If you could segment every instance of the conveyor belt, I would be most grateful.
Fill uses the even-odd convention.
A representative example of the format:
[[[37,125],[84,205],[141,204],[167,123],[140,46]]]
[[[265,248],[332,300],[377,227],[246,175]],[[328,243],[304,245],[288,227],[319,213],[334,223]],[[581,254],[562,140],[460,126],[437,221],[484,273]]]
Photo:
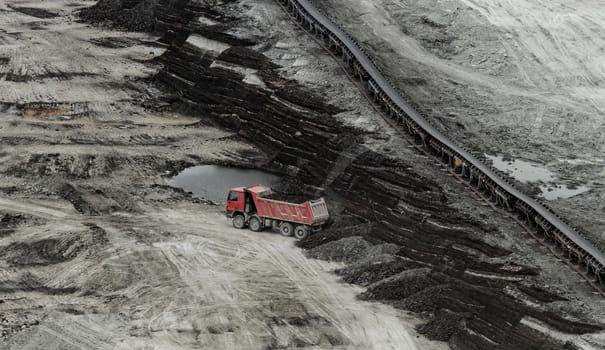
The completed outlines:
[[[532,198],[521,192],[498,175],[488,166],[459,146],[448,137],[443,134],[433,126],[411,106],[402,97],[388,81],[363,51],[361,47],[346,33],[320,11],[308,0],[289,0],[294,4],[299,6],[335,36],[349,50],[360,65],[364,68],[371,78],[388,97],[418,125],[434,138],[455,152],[467,162],[473,165],[496,184],[514,197],[524,202],[538,214],[543,217],[566,236],[574,243],[598,261],[601,265],[605,267],[605,254],[598,249],[590,242],[583,237],[573,228],[560,219],[560,217],[552,212]]]

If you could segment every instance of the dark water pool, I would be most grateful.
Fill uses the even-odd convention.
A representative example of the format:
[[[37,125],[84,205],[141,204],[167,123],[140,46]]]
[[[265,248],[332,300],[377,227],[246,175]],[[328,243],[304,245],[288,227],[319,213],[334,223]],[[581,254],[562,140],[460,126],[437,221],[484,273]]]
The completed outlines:
[[[258,170],[251,170],[234,168],[212,165],[203,165],[187,168],[177,175],[168,180],[168,185],[176,188],[180,188],[188,192],[192,192],[194,198],[206,199],[220,203],[225,203],[229,188],[247,186],[258,184],[273,186],[277,184],[280,178],[278,176]]]

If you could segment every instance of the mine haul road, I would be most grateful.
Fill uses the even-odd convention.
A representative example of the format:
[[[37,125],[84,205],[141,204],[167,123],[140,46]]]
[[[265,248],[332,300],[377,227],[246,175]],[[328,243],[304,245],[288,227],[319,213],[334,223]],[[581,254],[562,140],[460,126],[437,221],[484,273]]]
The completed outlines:
[[[260,349],[272,344],[277,346],[291,344],[294,338],[301,344],[319,344],[316,348],[355,349],[426,349],[429,344],[413,336],[413,318],[382,304],[359,301],[356,297],[361,288],[341,283],[331,271],[339,264],[306,258],[293,240],[268,232],[257,233],[233,228],[221,210],[215,206],[183,204],[173,208],[149,208],[142,214],[116,214],[105,217],[86,218],[63,203],[17,200],[1,197],[0,212],[25,212],[46,221],[45,230],[78,231],[84,222],[102,227],[111,245],[96,256],[98,261],[75,259],[64,266],[55,284],[74,282],[84,285],[97,282],[104,285],[99,292],[114,289],[111,299],[125,298],[123,305],[112,305],[112,312],[82,315],[60,313],[69,306],[103,304],[89,297],[64,295],[51,297],[33,292],[18,293],[3,303],[0,309],[10,309],[16,304],[38,303],[54,316],[9,338],[0,348],[90,349],[185,348],[195,345],[210,349]],[[170,233],[163,239],[145,243],[124,232],[132,230],[148,230],[153,228]],[[131,276],[128,281],[121,281],[118,276]],[[124,312],[130,312],[134,319],[125,318]],[[123,282],[126,288],[113,288]]]

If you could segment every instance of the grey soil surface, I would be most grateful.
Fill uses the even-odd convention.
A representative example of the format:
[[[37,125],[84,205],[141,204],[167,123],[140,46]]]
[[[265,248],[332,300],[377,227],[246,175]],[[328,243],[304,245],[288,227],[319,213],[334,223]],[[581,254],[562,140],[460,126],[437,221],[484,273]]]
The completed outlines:
[[[332,0],[318,0],[317,4],[365,46],[386,73],[420,111],[461,144],[477,152],[528,161],[551,172],[553,177],[519,186],[532,193],[548,192],[547,188],[585,186],[584,192],[570,198],[549,200],[547,204],[582,228],[597,245],[605,246],[605,95],[605,40],[602,34],[605,30],[605,13],[601,1],[556,1],[520,0],[516,1],[458,0],[435,1],[399,0],[352,1]]]
[[[295,348],[322,349],[555,349],[598,348],[605,345],[603,300],[575,273],[502,213],[473,195],[432,158],[421,153],[379,115],[329,55],[291,22],[275,1],[105,1],[78,16],[79,10],[96,4],[91,1],[13,1],[0,5],[0,260],[0,349],[272,349]],[[232,228],[219,207],[202,203],[182,191],[167,186],[166,180],[189,166],[206,164],[263,169],[283,177],[279,188],[284,199],[326,196],[333,218],[328,228],[298,243],[270,232],[255,233]],[[109,29],[126,23],[153,25],[155,35]]]

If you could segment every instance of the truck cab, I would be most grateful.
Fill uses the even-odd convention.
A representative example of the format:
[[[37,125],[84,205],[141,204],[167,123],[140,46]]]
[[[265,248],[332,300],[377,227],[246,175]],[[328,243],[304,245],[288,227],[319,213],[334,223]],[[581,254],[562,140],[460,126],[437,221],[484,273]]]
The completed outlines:
[[[231,218],[234,213],[238,212],[245,213],[245,192],[243,186],[238,188],[234,188],[229,191],[227,198],[226,209],[226,213],[227,217]]]

